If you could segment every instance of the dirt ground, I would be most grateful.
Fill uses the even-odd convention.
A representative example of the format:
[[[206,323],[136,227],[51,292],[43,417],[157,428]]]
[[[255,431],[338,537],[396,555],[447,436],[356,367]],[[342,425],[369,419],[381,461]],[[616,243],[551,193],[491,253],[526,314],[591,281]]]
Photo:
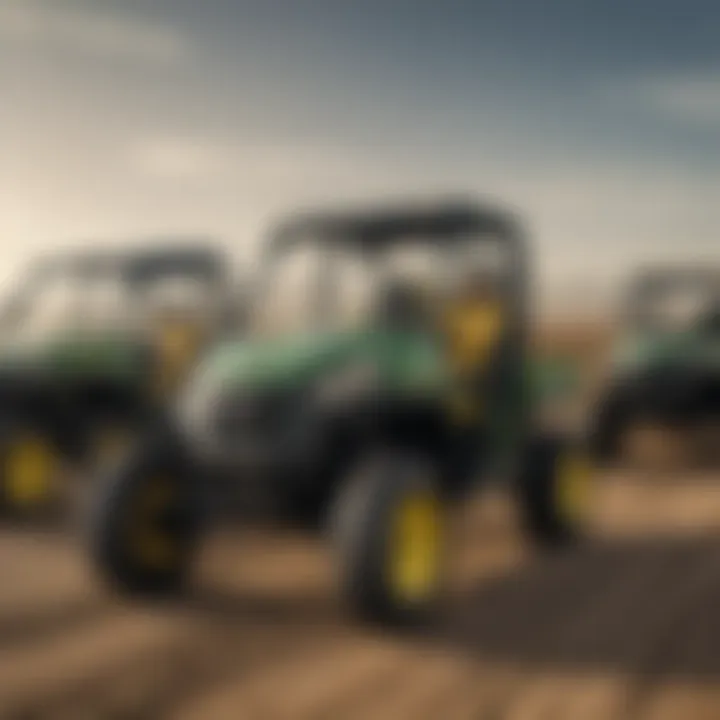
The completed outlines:
[[[7,530],[0,533],[0,717],[11,719],[178,718],[184,720],[307,719],[518,720],[701,720],[720,717],[720,534],[720,479],[689,477],[608,478],[599,492],[593,521],[595,540],[585,547],[553,556],[530,555],[516,531],[514,517],[501,493],[487,497],[462,518],[453,588],[445,619],[424,637],[388,637],[351,625],[342,615],[332,593],[330,569],[322,549],[293,537],[250,531],[226,531],[210,540],[193,595],[166,607],[130,607],[104,595],[89,576],[81,555],[68,536],[49,532]]]

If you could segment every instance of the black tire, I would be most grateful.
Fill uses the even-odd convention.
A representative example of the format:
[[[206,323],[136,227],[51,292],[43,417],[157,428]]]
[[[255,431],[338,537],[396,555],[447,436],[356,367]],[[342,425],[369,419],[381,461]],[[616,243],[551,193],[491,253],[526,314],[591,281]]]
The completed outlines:
[[[149,440],[141,444],[117,466],[106,471],[93,489],[96,493],[89,508],[89,539],[92,562],[99,576],[110,586],[124,594],[141,595],[165,595],[179,593],[187,582],[201,534],[203,510],[193,469],[176,441],[168,437]],[[150,524],[147,531],[158,532],[157,539],[172,548],[172,560],[165,563],[151,561],[140,550],[128,530],[128,523],[143,520],[133,517],[141,512],[141,498],[157,479],[162,478],[169,501],[146,519]]]
[[[434,465],[418,457],[389,452],[374,455],[357,464],[340,487],[330,515],[332,539],[337,561],[337,569],[341,596],[352,613],[361,620],[397,627],[415,626],[426,623],[432,618],[440,603],[445,572],[444,521],[445,510]],[[427,518],[434,524],[427,529],[434,534],[425,549],[428,554],[428,585],[413,598],[400,597],[390,569],[394,537],[393,525],[404,502],[410,502],[412,497],[434,509]]]
[[[564,460],[572,458],[580,461],[587,470],[588,457],[579,443],[566,437],[549,435],[535,438],[528,443],[518,475],[516,489],[522,527],[526,535],[533,544],[543,548],[555,548],[577,544],[586,536],[585,508],[576,514],[570,512],[562,505],[561,484],[566,481],[562,476]],[[590,498],[584,497],[582,502],[587,503]]]

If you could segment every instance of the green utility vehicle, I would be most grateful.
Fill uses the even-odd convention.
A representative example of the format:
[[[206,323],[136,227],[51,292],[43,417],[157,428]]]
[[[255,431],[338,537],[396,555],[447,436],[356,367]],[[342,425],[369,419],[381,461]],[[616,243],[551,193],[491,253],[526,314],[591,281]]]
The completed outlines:
[[[48,258],[32,266],[0,313],[0,515],[17,519],[31,517],[56,505],[68,485],[62,480],[155,415],[155,409],[180,380],[199,348],[218,334],[226,334],[236,312],[224,255],[205,241],[182,240],[173,245],[158,241],[136,250],[71,252]]]
[[[447,202],[432,206],[411,205],[366,211],[300,215],[281,225],[266,245],[244,339],[218,344],[199,362],[180,395],[174,412],[157,421],[157,427],[99,483],[90,521],[91,553],[100,576],[126,594],[176,592],[187,578],[204,527],[213,510],[212,489],[252,488],[271,518],[301,521],[308,529],[326,528],[335,554],[341,594],[360,617],[395,624],[426,619],[442,597],[449,523],[453,509],[494,472],[513,472],[524,526],[533,540],[544,545],[561,545],[577,539],[582,532],[584,491],[591,476],[582,447],[563,434],[538,428],[526,343],[528,316],[528,259],[520,229],[512,217],[494,209]]]
[[[620,459],[632,430],[642,427],[680,431],[712,425],[720,420],[720,269],[709,265],[654,267],[639,274],[630,285],[624,304],[622,325],[613,349],[609,376],[604,384],[595,413],[593,435],[594,450],[598,458],[608,463]]]

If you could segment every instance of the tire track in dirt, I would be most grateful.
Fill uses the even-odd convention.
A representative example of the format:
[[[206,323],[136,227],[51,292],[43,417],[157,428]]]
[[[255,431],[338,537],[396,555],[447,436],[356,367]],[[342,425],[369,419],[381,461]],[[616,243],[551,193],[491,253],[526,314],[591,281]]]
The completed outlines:
[[[232,685],[220,688],[218,692],[206,695],[183,709],[176,717],[180,720],[190,720],[213,717],[219,720],[235,718],[239,708],[243,708],[243,716],[249,718],[337,717],[359,693],[381,689],[384,683],[392,680],[397,674],[402,653],[399,649],[380,641],[370,642],[359,639],[349,644],[347,638],[343,640],[335,639],[314,651],[306,652],[300,657],[279,657],[272,667],[256,669],[244,677],[234,677]]]
[[[86,626],[111,618],[120,608],[101,592],[100,588],[94,584],[74,540],[56,532],[20,531],[11,532],[5,529],[0,532],[0,565],[3,571],[3,582],[0,588],[0,654],[11,648],[20,648],[37,643],[51,643],[65,635],[83,631]]]
[[[156,614],[126,612],[101,621],[48,643],[20,649],[15,648],[0,653],[0,706],[10,718],[22,712],[39,712],[44,706],[51,707],[56,703],[61,704],[63,696],[94,683],[97,677],[116,677],[123,666],[132,664],[143,665],[142,658],[177,641],[177,625],[174,619]],[[37,693],[42,687],[42,699]]]
[[[377,720],[417,720],[423,717],[443,717],[442,710],[448,699],[464,686],[468,673],[473,671],[473,663],[465,659],[438,652],[429,653],[417,649],[409,650],[401,671],[392,685],[388,685],[383,693],[365,695],[347,715],[348,720],[361,720],[365,718],[377,718]],[[329,720],[331,716],[327,715],[325,720]]]
[[[54,645],[46,645],[21,652],[15,650],[0,659],[0,718],[30,717],[46,719],[66,717],[112,718],[154,718],[173,717],[178,707],[248,673],[256,673],[267,664],[306,653],[317,643],[328,642],[326,634],[311,639],[304,629],[274,628],[258,625],[231,627],[181,612],[160,611],[149,613],[128,612],[91,628],[81,634],[65,637]],[[32,691],[43,688],[42,698]]]
[[[710,598],[720,598],[720,575],[717,569],[717,561],[719,547],[708,549],[704,555],[694,560],[677,579],[677,585],[674,592],[663,597],[662,604],[647,611],[657,619],[653,632],[647,635],[643,645],[638,645],[638,658],[636,664],[640,678],[633,686],[626,707],[626,719],[633,720],[654,716],[653,706],[654,696],[662,686],[671,683],[674,668],[683,664],[682,651],[690,650],[695,657],[699,635],[686,634],[703,603]]]
[[[558,584],[564,587],[567,593],[553,613],[544,605],[533,617],[534,633],[527,633],[528,626],[517,624],[518,613],[522,620],[533,613],[533,593],[518,592],[517,597],[523,600],[527,612],[504,601],[505,596],[496,597],[492,614],[484,603],[477,607],[469,603],[453,632],[472,637],[473,615],[483,616],[480,637],[473,640],[472,651],[485,658],[493,658],[506,642],[509,628],[523,635],[522,645],[528,655],[545,653],[551,650],[561,656],[571,653],[573,647],[583,643],[585,636],[597,637],[598,628],[612,624],[643,603],[648,593],[658,586],[665,573],[665,564],[659,561],[640,575],[633,563],[627,562],[620,567],[610,582],[599,582],[602,578],[590,577],[578,587],[578,578],[567,586],[567,566],[574,567],[572,575],[576,575],[584,554],[578,554],[545,564],[546,581],[540,584],[551,587]],[[612,717],[606,707],[613,702],[605,693],[598,693],[585,685],[578,693],[573,694],[579,683],[548,671],[540,674],[523,675],[521,689],[517,683],[506,683],[503,690],[495,688],[492,698],[478,703],[487,714],[510,718],[530,717],[529,713],[555,718],[565,717],[567,705],[581,706],[567,713],[568,718]],[[617,586],[623,587],[618,595]]]
[[[614,583],[607,585],[598,592],[594,586],[582,588],[586,591],[580,599],[573,592],[574,603],[568,607],[567,597],[548,620],[544,614],[534,617],[538,630],[526,639],[528,649],[536,648],[535,653],[554,652],[561,656],[572,654],[572,648],[583,642],[584,636],[590,635],[594,639],[602,625],[611,626],[646,600],[647,594],[660,585],[666,570],[664,562],[638,575],[632,563],[623,567],[616,578],[622,590],[619,594]],[[577,679],[568,680],[564,673],[546,672],[525,674],[520,685],[509,685],[502,696],[497,696],[493,704],[493,713],[508,720],[530,717],[557,719],[581,717],[586,720],[613,716],[606,706],[616,701],[603,693],[599,709],[594,695],[592,700],[586,695],[588,687],[578,687]],[[513,625],[514,615],[499,616],[493,615],[493,622],[503,632]],[[481,641],[477,652],[484,653]]]
[[[480,590],[480,604],[467,603],[465,618],[456,622],[455,637],[472,636],[471,649],[495,665],[500,661],[526,667],[518,675],[518,683],[506,682],[503,691],[495,690],[492,701],[466,702],[467,713],[476,712],[478,717],[527,718],[596,718],[612,720],[622,717],[632,688],[638,688],[633,676],[643,671],[643,653],[650,653],[666,625],[685,627],[692,611],[672,622],[674,606],[699,597],[717,597],[712,558],[718,558],[720,544],[711,539],[679,537],[675,540],[649,538],[644,541],[618,538],[564,558],[543,561],[529,572],[524,570],[492,587]],[[558,600],[551,587],[563,586],[565,595],[557,607],[546,607]],[[533,616],[532,604],[539,597],[543,601]],[[575,567],[567,576],[564,563]],[[626,717],[635,718],[632,710]],[[691,716],[677,715],[678,720]]]
[[[40,608],[16,614],[5,613],[5,617],[0,618],[0,651],[12,647],[24,646],[28,644],[53,642],[57,638],[66,634],[81,631],[84,625],[92,624],[113,613],[113,606],[94,600],[84,601],[80,599],[76,602],[65,603],[57,607]]]
[[[707,580],[708,560],[718,554],[711,549],[698,551],[695,543],[681,543],[679,548],[661,554],[650,552],[646,562],[629,559],[608,578],[610,582],[593,600],[579,604],[574,612],[567,611],[568,622],[546,623],[542,613],[535,617],[536,624],[547,629],[536,638],[508,641],[508,628],[513,626],[513,617],[499,611],[500,601],[489,614],[486,606],[475,607],[487,626],[498,628],[493,641],[483,644],[483,637],[472,639],[478,653],[485,658],[490,677],[498,675],[498,663],[508,663],[516,669],[500,674],[502,685],[491,681],[489,689],[479,689],[473,697],[471,688],[441,716],[450,717],[554,720],[639,718],[642,707],[627,706],[633,691],[638,692],[638,674],[642,672],[644,654],[654,657],[653,640],[660,637],[669,618],[675,617],[670,626],[687,627],[688,617],[673,616],[673,607],[687,598],[708,597],[707,591],[717,587],[717,580]],[[686,692],[685,707],[709,709],[701,703],[710,695],[705,687],[693,694]],[[706,715],[695,713],[660,714],[656,717],[684,720],[688,718],[718,717],[717,712]],[[660,709],[672,707],[673,691],[669,691]],[[695,639],[687,638],[692,647],[699,637],[707,637],[698,630]],[[669,595],[669,607],[656,600]],[[672,686],[672,673],[662,679]],[[648,717],[655,718],[658,709],[654,706]],[[588,666],[582,661],[583,655],[592,660]],[[554,582],[552,570],[547,581]],[[581,553],[574,561],[582,563]],[[652,693],[661,689],[653,684]]]
[[[672,683],[666,687],[657,686],[653,691],[652,695],[648,694],[642,714],[638,716],[638,720],[649,718],[653,720],[717,720],[720,715],[720,690],[715,683],[714,686]]]

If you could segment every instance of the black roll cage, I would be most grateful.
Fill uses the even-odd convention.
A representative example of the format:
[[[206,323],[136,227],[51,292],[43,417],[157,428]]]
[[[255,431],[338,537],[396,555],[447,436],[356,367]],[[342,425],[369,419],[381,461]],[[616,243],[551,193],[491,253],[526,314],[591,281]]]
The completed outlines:
[[[529,311],[529,257],[523,229],[515,216],[494,206],[465,201],[448,200],[431,203],[400,203],[356,209],[329,211],[315,210],[298,212],[281,221],[271,234],[261,258],[260,285],[268,282],[269,268],[277,258],[312,237],[313,242],[329,247],[350,247],[365,257],[377,257],[390,248],[400,245],[406,237],[412,236],[414,243],[425,242],[431,245],[445,245],[450,249],[454,243],[466,240],[469,233],[478,235],[478,248],[487,242],[481,235],[491,236],[508,249],[509,276],[508,301],[509,330],[517,335],[518,345],[524,349]]]

